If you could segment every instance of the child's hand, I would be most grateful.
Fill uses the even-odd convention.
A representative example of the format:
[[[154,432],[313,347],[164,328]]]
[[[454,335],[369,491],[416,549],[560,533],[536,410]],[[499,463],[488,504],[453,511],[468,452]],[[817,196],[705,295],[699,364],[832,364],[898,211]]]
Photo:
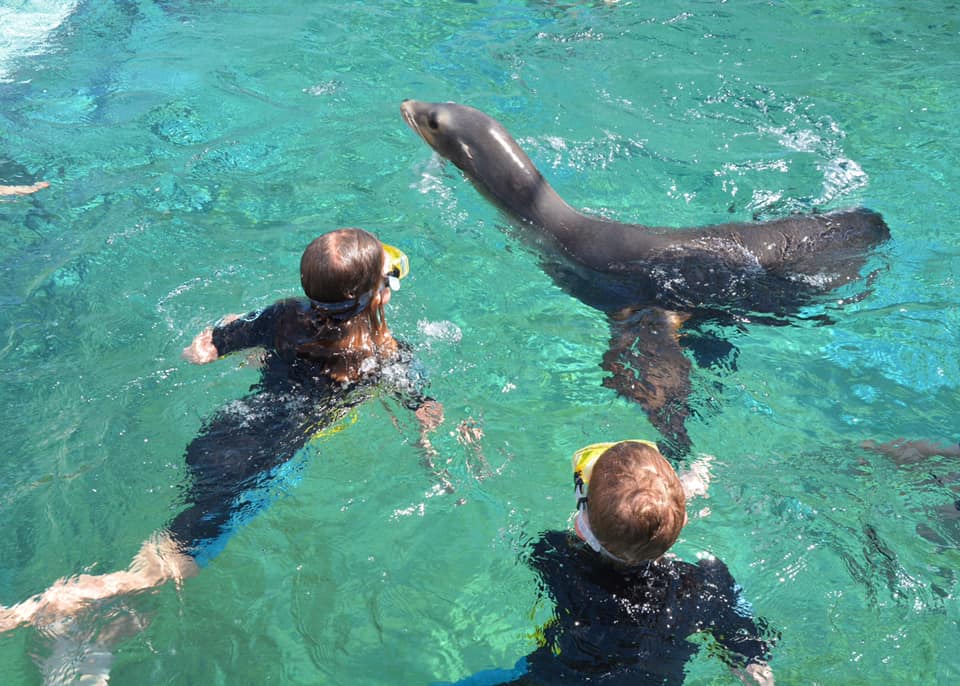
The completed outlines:
[[[206,364],[214,361],[218,359],[219,353],[213,342],[212,336],[213,328],[207,328],[195,337],[190,346],[184,349],[181,356],[186,360],[194,364]],[[238,315],[232,314],[227,314],[221,320],[218,326],[222,326],[238,319]]]
[[[457,441],[463,445],[478,445],[483,437],[483,429],[477,421],[470,417],[459,424],[457,428]]]
[[[438,402],[433,400],[427,400],[416,410],[415,415],[420,423],[422,432],[430,432],[436,429],[444,420],[443,406]]]
[[[215,361],[219,356],[217,349],[213,343],[212,336],[212,328],[208,328],[196,336],[189,347],[183,348],[182,357],[193,364],[205,364]]]

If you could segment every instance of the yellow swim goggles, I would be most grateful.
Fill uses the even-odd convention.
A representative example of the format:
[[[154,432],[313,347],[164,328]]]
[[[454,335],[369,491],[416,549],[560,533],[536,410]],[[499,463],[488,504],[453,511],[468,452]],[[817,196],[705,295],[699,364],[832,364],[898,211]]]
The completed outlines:
[[[593,467],[599,457],[610,448],[619,443],[624,441],[606,442],[592,444],[578,450],[573,454],[572,461],[572,466],[575,478],[580,478],[584,484],[588,484],[591,476]],[[640,439],[633,439],[624,442],[631,442],[643,444],[655,449],[659,450],[658,446],[654,442]]]
[[[387,285],[394,291],[400,290],[400,279],[404,278],[409,272],[409,260],[406,254],[397,248],[381,242],[384,252],[387,257],[387,266],[388,270],[386,274]]]

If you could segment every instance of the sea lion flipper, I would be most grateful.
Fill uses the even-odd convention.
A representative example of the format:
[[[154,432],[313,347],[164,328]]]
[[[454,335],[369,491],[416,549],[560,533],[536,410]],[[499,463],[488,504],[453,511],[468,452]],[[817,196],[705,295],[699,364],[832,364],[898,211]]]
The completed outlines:
[[[610,315],[611,333],[610,349],[603,356],[602,368],[613,374],[603,380],[604,385],[615,390],[618,394],[642,405],[649,419],[666,441],[660,446],[677,459],[688,453],[691,445],[684,423],[690,412],[687,400],[691,391],[691,362],[684,354],[678,339],[678,328],[688,319],[689,315],[655,307],[648,307],[640,309],[626,309]]]

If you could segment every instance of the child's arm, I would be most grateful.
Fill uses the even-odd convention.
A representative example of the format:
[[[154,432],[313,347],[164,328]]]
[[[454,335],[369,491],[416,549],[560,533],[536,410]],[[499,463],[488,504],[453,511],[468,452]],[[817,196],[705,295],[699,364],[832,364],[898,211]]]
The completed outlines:
[[[195,364],[207,364],[235,351],[261,346],[269,347],[273,344],[280,319],[291,305],[295,306],[295,300],[284,300],[276,303],[260,311],[249,313],[241,317],[234,314],[225,315],[214,327],[209,327],[196,336],[192,342],[182,353],[183,358]]]
[[[434,447],[429,436],[435,431],[444,420],[443,406],[440,402],[427,397],[414,412],[420,426],[418,445],[423,452],[422,463],[438,480],[440,485],[447,493],[451,493],[455,490],[446,468],[437,468],[435,460],[440,454]]]
[[[444,420],[444,414],[442,404],[435,400],[428,398],[415,411],[415,415],[420,425],[422,443],[429,443],[427,435],[435,431]]]
[[[769,657],[777,636],[764,621],[755,619],[752,607],[743,594],[743,590],[735,580],[726,565],[720,559],[710,557],[699,560],[698,564],[707,574],[708,584],[713,590],[704,597],[703,609],[707,614],[707,621],[714,639],[729,657],[724,659],[733,674],[747,685],[773,686],[774,682],[773,673],[768,663]]]

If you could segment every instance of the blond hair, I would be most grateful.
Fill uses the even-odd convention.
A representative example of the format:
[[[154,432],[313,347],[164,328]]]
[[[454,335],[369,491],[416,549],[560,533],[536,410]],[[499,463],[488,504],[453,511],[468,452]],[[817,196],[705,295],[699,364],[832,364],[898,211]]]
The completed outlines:
[[[655,447],[633,441],[625,441],[616,444],[603,453],[594,465],[589,483],[588,504],[591,527],[598,540],[608,551],[628,564],[635,564],[660,557],[673,545],[686,521],[686,497],[681,483],[674,469]]]

